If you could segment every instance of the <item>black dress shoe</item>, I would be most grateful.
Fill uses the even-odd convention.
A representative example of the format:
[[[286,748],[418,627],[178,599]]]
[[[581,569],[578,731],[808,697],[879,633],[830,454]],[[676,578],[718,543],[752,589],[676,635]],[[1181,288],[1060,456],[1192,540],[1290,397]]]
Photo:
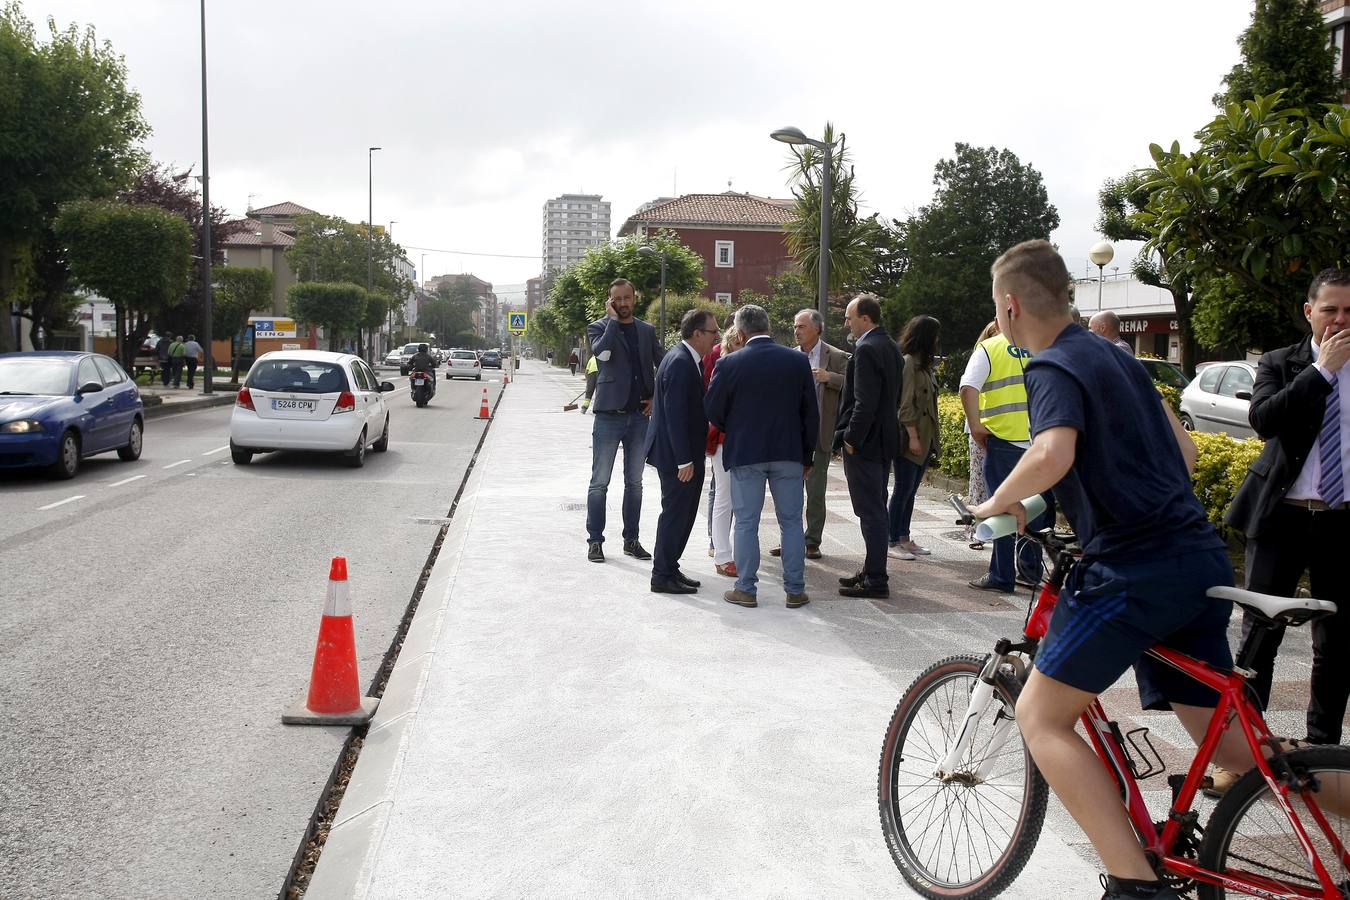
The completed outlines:
[[[769,555],[773,557],[781,557],[782,553],[781,545],[780,547],[775,547],[769,550]]]
[[[635,540],[625,541],[623,547],[623,552],[628,555],[640,560],[648,560],[652,558],[650,553],[643,548],[639,541]]]
[[[1039,582],[1021,574],[1018,574],[1015,578],[1015,583],[1022,586],[1034,589],[1039,588]]]
[[[651,591],[657,593],[682,594],[691,594],[696,593],[696,587],[684,584],[674,579],[652,579],[650,587]]]
[[[701,582],[697,580],[689,578],[680,571],[677,570],[674,575],[674,579],[681,584],[694,588],[697,588],[701,586]]]
[[[852,576],[840,577],[838,580],[841,587],[855,587],[863,583],[863,573],[859,572]]]
[[[605,557],[603,551],[603,543],[598,541],[588,542],[588,552],[587,557],[589,561],[599,563],[605,562]]]
[[[851,586],[843,586],[838,590],[841,596],[856,598],[873,598],[884,599],[890,596],[888,587],[878,587],[870,586],[864,583]]]
[[[970,587],[979,590],[1008,594],[1014,593],[1014,587],[1004,587],[995,583],[987,573],[978,578],[967,583]]]

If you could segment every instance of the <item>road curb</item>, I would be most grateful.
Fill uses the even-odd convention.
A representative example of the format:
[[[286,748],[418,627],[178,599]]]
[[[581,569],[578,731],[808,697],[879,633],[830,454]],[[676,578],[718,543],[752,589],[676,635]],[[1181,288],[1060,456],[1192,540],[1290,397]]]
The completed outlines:
[[[488,457],[493,451],[493,436],[490,429],[463,489],[375,715],[370,726],[305,894],[306,898],[342,898],[363,897],[368,893],[379,851],[394,804],[394,790],[401,776],[403,762],[425,691],[426,678],[433,661],[444,615],[456,580],[474,515]],[[494,417],[501,413],[500,400],[493,412]]]
[[[145,406],[144,413],[146,419],[157,418],[180,413],[190,412],[232,404],[235,400],[235,393],[229,392],[208,397],[204,397]]]

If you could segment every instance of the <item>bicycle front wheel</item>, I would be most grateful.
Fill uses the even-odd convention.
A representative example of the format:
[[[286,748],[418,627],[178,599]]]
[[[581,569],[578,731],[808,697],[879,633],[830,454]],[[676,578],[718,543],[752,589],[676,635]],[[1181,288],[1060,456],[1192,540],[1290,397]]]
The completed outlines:
[[[1269,891],[1269,895],[1323,897],[1323,887],[1291,821],[1268,784],[1254,768],[1237,781],[1217,805],[1206,828],[1197,859],[1200,866]],[[1295,775],[1288,796],[1289,805],[1340,896],[1350,896],[1350,874],[1344,854],[1350,843],[1350,749],[1337,746],[1306,747],[1280,755]],[[1199,900],[1224,900],[1229,897],[1267,896],[1215,885],[1200,884]]]
[[[1047,786],[1027,752],[1013,715],[1020,683],[1005,672],[999,674],[992,699],[974,725],[973,740],[953,774],[940,779],[936,771],[960,733],[984,660],[974,656],[957,656],[939,661],[917,677],[903,694],[888,727],[880,760],[878,786],[881,824],[892,858],[909,885],[927,898],[995,898],[1017,877],[1031,854],[1041,830],[1047,802]]]

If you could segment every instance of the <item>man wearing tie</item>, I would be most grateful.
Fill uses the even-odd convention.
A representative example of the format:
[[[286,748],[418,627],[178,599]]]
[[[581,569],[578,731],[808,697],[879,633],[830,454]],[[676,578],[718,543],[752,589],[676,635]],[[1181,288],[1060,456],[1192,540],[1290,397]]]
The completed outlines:
[[[699,583],[680,572],[679,563],[692,529],[701,499],[704,476],[704,447],[709,425],[703,409],[703,385],[701,361],[721,335],[711,311],[695,308],[686,313],[680,324],[681,344],[665,355],[657,372],[652,419],[646,435],[644,454],[646,461],[657,469],[661,486],[661,511],[657,525],[651,583],[651,592],[679,594],[695,593]]]
[[[1350,684],[1350,594],[1341,556],[1350,545],[1350,514],[1346,502],[1347,451],[1350,447],[1350,391],[1345,364],[1350,357],[1350,270],[1326,269],[1313,278],[1303,311],[1311,326],[1311,334],[1295,345],[1263,354],[1259,362],[1248,414],[1253,428],[1267,442],[1259,458],[1252,465],[1231,506],[1226,522],[1246,534],[1246,589],[1292,598],[1304,571],[1309,572],[1312,597],[1337,602],[1340,612],[1312,621],[1313,655],[1310,702],[1307,713],[1307,741],[1318,744],[1339,744]],[[1252,683],[1264,707],[1269,703],[1275,659],[1283,632],[1282,627],[1264,642],[1251,666],[1256,673]],[[1244,633],[1252,626],[1252,613],[1244,612]]]

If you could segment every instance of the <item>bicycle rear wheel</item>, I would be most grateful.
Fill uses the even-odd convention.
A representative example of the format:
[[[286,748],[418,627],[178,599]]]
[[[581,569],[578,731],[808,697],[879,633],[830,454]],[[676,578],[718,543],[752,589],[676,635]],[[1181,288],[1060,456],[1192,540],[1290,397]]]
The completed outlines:
[[[1321,885],[1289,819],[1261,774],[1253,768],[1234,784],[1215,809],[1206,828],[1197,859],[1200,867],[1266,885],[1273,894],[1322,897]],[[1342,897],[1350,896],[1350,873],[1345,858],[1333,848],[1350,846],[1350,748],[1327,746],[1298,749],[1281,755],[1295,773],[1296,785],[1290,789],[1289,803]],[[1200,900],[1221,900],[1254,895],[1235,889],[1201,883],[1198,890]],[[1318,822],[1318,812],[1327,821],[1325,827]]]
[[[957,656],[939,661],[917,677],[903,694],[889,724],[880,759],[878,785],[881,824],[892,858],[909,885],[926,897],[977,900],[998,896],[1021,872],[1039,836],[1047,803],[1047,786],[1029,756],[1015,723],[999,746],[993,746],[997,723],[1011,719],[1021,684],[1011,676],[1000,672],[990,704],[976,724],[970,747],[953,777],[938,779],[936,770],[959,734],[984,660],[975,656]]]

